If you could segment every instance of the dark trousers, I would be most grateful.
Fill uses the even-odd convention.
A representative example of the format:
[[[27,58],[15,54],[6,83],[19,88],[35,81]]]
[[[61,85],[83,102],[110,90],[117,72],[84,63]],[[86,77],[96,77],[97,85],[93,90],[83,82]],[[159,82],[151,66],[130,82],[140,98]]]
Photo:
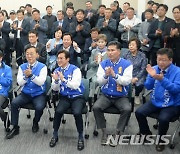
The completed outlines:
[[[135,96],[139,96],[139,95],[143,89],[144,85],[142,85],[136,86],[135,84]]]
[[[15,45],[16,55],[16,61],[19,66],[23,63],[22,58],[24,51],[24,47],[20,39],[17,38],[15,41]]]
[[[131,105],[127,97],[115,98],[106,97],[106,96],[102,94],[97,100],[93,106],[93,110],[95,119],[96,120],[97,128],[99,129],[106,128],[106,120],[104,115],[103,110],[113,105],[121,112],[120,117],[117,124],[116,129],[120,131],[120,132],[124,132],[125,127],[127,124],[129,120],[131,113]]]
[[[11,106],[11,124],[15,126],[19,125],[18,124],[19,114],[19,108],[20,108],[24,105],[30,103],[32,103],[35,109],[35,115],[34,120],[35,122],[39,122],[41,117],[43,113],[43,111],[46,105],[45,95],[43,94],[38,96],[32,97],[23,93],[22,93],[19,95],[12,101]]]
[[[143,134],[149,134],[150,132],[150,130],[148,124],[147,118],[150,114],[155,112],[159,112],[159,114],[158,119],[157,117],[159,123],[158,132],[159,135],[166,135],[167,132],[169,127],[169,123],[173,117],[174,117],[180,114],[180,106],[173,106],[165,108],[159,108],[155,106],[150,102],[147,102],[141,106],[136,110],[135,115],[137,119],[139,125],[140,133]]]
[[[150,51],[150,62],[152,66],[158,65],[157,64],[157,54],[156,56],[158,49],[159,51],[159,48],[155,48],[153,47]]]
[[[63,115],[67,110],[69,108],[71,108],[72,112],[74,116],[77,129],[77,130],[79,134],[83,133],[83,123],[82,114],[82,110],[85,104],[85,100],[81,97],[78,97],[70,99],[70,98],[63,96],[64,97],[60,97],[60,99],[55,111],[54,119],[53,124],[54,131],[57,132],[60,126],[61,119]]]
[[[6,97],[5,97],[1,95],[0,96],[0,116],[3,122],[4,120],[5,122],[6,116],[6,115],[2,107],[3,103],[6,101]]]

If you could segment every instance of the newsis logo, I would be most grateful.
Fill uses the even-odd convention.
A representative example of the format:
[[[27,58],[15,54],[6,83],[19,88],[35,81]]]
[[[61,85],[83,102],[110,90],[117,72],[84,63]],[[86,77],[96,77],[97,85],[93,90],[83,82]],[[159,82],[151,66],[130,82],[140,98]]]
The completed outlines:
[[[111,142],[112,143],[115,145],[143,145],[151,145],[155,144],[156,146],[157,144],[164,145],[168,145],[170,142],[171,135],[161,135],[163,136],[157,135],[119,135],[121,136],[117,135],[115,137],[112,135],[108,135],[108,137],[107,144]],[[161,140],[161,143],[158,142]]]

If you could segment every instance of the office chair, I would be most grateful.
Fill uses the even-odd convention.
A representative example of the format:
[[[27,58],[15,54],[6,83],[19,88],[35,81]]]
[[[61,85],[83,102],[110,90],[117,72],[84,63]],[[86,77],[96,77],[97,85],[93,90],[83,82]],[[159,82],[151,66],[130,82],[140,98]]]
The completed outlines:
[[[121,114],[119,110],[113,105],[103,110],[103,113],[112,114],[119,114],[119,115]],[[134,110],[134,101],[132,97],[132,86],[130,83],[129,88],[128,97],[129,101],[131,104],[131,112],[135,111]],[[99,86],[98,86],[95,91],[94,102],[98,99],[100,92],[101,91]],[[94,136],[98,136],[97,126],[95,122],[95,124],[93,134]],[[128,125],[128,121],[127,124],[125,125]]]
[[[86,104],[83,109],[82,112],[82,114],[85,114],[85,139],[88,139],[89,138],[89,134],[87,134],[87,131],[89,123],[89,101],[88,103],[89,97],[89,80],[87,79],[82,78],[82,81],[85,87],[85,91],[83,95],[85,99],[86,103]],[[52,91],[52,99],[51,104],[52,102],[54,106],[54,110],[56,107],[56,103],[59,99],[59,92]],[[73,114],[71,108],[70,108],[63,114]],[[62,123],[65,124],[66,122],[65,116],[63,115],[62,119]]]
[[[170,122],[173,122],[178,121],[177,125],[171,138],[171,140],[169,146],[170,144],[170,149],[174,149],[175,147],[174,139],[176,134],[180,127],[180,114],[179,116],[173,117]],[[148,91],[142,95],[143,99],[142,97],[143,103],[143,104],[149,101],[150,99],[150,95],[152,91],[153,90],[150,90]],[[152,118],[157,120],[156,124],[153,125],[154,130],[155,129],[158,129],[158,117],[159,113],[157,112],[150,114],[148,117]],[[179,135],[180,137],[180,133],[179,131]]]
[[[13,88],[11,87],[8,93],[8,96],[2,106],[2,109],[6,109],[8,106],[8,113],[10,109],[9,106],[13,98]],[[10,130],[8,122],[9,120],[9,114],[7,114],[7,118],[5,126],[6,126],[5,129],[6,132],[9,132]]]
[[[50,98],[51,82],[51,77],[49,76],[47,76],[46,81],[46,92],[45,90],[46,98],[46,103],[47,101],[46,105],[46,109],[47,109],[45,114],[47,114],[48,111],[49,116],[49,120],[52,121],[53,121],[53,119],[49,108],[51,108],[50,99],[52,98]],[[28,104],[21,106],[21,109],[28,109],[28,111],[27,118],[29,119],[31,118],[30,111],[31,110],[35,110],[34,107],[32,103],[28,103]],[[43,131],[45,135],[46,134],[48,133],[46,122],[45,118],[43,121],[44,121],[44,127]],[[21,87],[19,86],[14,90],[14,94],[16,98],[17,96],[17,94]]]

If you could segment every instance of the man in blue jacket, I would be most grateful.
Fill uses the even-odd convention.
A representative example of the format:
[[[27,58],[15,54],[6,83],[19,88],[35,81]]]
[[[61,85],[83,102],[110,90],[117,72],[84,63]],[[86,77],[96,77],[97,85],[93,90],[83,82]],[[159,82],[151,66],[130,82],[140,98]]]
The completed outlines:
[[[163,48],[158,50],[157,55],[157,65],[153,67],[152,66],[148,64],[146,69],[148,73],[148,75],[144,85],[148,90],[152,90],[151,99],[151,100],[143,105],[139,108],[137,109],[135,114],[139,125],[140,133],[141,134],[146,135],[150,135],[152,134],[149,128],[148,123],[146,117],[152,113],[157,112],[159,112],[158,120],[159,124],[158,131],[158,135],[163,136],[161,135],[166,135],[167,132],[169,127],[169,123],[173,117],[178,116],[180,113],[180,71],[179,67],[178,67],[173,64],[172,65],[173,52],[171,49]],[[164,149],[164,145],[160,144],[163,141],[159,140],[161,141],[156,146],[156,150],[159,151],[163,151]]]
[[[35,116],[33,120],[32,132],[35,133],[39,130],[39,127],[38,122],[39,122],[46,104],[45,95],[45,83],[47,75],[47,68],[45,64],[41,63],[36,60],[38,56],[37,49],[33,46],[29,46],[26,50],[26,56],[27,62],[19,66],[17,77],[17,82],[22,88],[20,95],[19,95],[12,101],[11,106],[11,123],[13,126],[12,130],[6,135],[6,138],[9,139],[13,138],[15,135],[19,134],[19,128],[18,124],[19,114],[19,108],[24,105],[32,102],[35,109]]]
[[[77,149],[80,150],[84,150],[83,127],[82,110],[85,104],[85,99],[84,101],[83,94],[85,89],[83,84],[81,80],[82,76],[79,68],[76,66],[69,63],[70,58],[70,54],[67,50],[62,50],[58,53],[57,58],[58,66],[59,66],[54,72],[52,75],[52,89],[55,91],[59,91],[60,93],[60,97],[59,102],[56,108],[54,117],[53,126],[54,131],[53,132],[53,136],[51,139],[50,143],[50,147],[54,147],[58,141],[58,131],[60,126],[61,118],[68,108],[71,108],[74,116],[77,129],[78,133],[78,140]]]
[[[101,87],[102,94],[95,103],[93,107],[93,110],[95,118],[97,124],[97,128],[102,130],[102,134],[101,145],[106,145],[107,143],[106,121],[103,112],[103,110],[113,105],[118,109],[121,113],[116,129],[116,131],[114,135],[119,135],[123,132],[128,121],[130,117],[131,111],[131,106],[128,99],[128,89],[132,79],[132,73],[133,67],[130,61],[120,58],[120,51],[121,47],[119,42],[115,41],[113,41],[108,44],[107,54],[109,59],[102,61],[99,65],[99,67],[97,73],[97,81]],[[112,143],[109,144],[112,146],[117,146]]]
[[[4,127],[6,128],[7,113],[4,112],[2,108],[3,103],[5,102],[7,97],[8,97],[8,92],[11,86],[12,82],[12,72],[11,68],[2,61],[3,57],[3,53],[4,52],[0,51],[0,116],[2,120],[4,123]],[[10,125],[10,124],[9,120],[7,124]]]

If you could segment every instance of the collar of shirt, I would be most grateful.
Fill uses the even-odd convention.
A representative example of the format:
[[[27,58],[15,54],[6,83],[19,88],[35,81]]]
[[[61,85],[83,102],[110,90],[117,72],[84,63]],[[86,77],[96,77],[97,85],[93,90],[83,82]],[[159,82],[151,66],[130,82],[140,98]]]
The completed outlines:
[[[33,68],[36,67],[36,66],[38,62],[36,60],[36,62],[32,64],[28,63],[28,67],[31,68],[29,67]]]
[[[37,47],[37,41],[35,44],[31,44],[31,46]]]
[[[68,64],[65,68],[61,67],[60,67],[59,71],[65,70],[63,71],[65,71],[69,69],[70,64]]]
[[[114,66],[120,62],[121,58],[119,58],[118,61],[114,62],[110,61],[113,66]]]
[[[67,47],[69,48],[64,48],[64,47],[63,45],[63,50],[65,50],[69,52],[71,46]]]

